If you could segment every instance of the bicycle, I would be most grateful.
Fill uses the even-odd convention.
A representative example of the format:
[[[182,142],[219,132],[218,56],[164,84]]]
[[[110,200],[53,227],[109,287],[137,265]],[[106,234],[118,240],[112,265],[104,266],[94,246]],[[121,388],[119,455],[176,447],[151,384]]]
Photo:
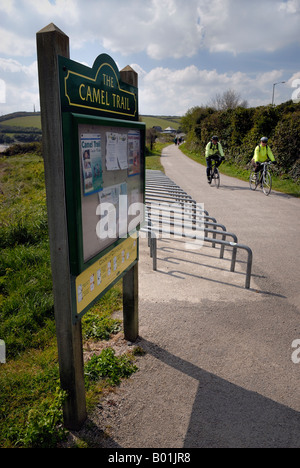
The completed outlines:
[[[268,169],[268,166],[273,163],[271,161],[267,161],[260,164],[264,167],[259,172],[255,173],[254,169],[251,170],[249,180],[250,189],[252,190],[256,190],[256,188],[260,185],[261,189],[262,188],[265,195],[269,195],[271,191],[272,185],[272,179],[271,174]]]
[[[216,162],[218,162],[214,159],[211,160],[210,177],[211,183],[211,185],[214,180],[214,186],[215,184],[216,188],[219,188],[220,184],[220,173],[217,167],[216,166]],[[219,156],[218,154],[216,155],[212,155],[215,156]]]

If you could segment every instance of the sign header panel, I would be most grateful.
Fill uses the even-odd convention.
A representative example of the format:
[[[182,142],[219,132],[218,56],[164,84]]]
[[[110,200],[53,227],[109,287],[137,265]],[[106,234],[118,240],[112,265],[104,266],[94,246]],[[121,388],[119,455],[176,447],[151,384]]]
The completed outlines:
[[[63,112],[77,112],[101,116],[108,116],[130,120],[138,120],[138,89],[121,81],[120,77],[120,73],[113,59],[106,54],[102,54],[97,57],[92,68],[87,67],[64,57],[58,57],[60,69],[62,68],[64,73],[60,75],[60,82],[62,105]]]

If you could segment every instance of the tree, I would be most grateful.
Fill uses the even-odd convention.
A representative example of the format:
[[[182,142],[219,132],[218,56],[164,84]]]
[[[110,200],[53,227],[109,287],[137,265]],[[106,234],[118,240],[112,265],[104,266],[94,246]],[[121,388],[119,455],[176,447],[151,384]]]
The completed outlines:
[[[146,142],[150,147],[150,151],[152,151],[154,142],[155,142],[157,135],[156,129],[154,127],[146,130]]]
[[[211,107],[218,111],[221,110],[225,110],[234,109],[238,107],[242,107],[245,108],[249,105],[248,104],[246,100],[243,100],[242,102],[240,94],[233,90],[229,89],[222,94],[218,93],[211,100]]]

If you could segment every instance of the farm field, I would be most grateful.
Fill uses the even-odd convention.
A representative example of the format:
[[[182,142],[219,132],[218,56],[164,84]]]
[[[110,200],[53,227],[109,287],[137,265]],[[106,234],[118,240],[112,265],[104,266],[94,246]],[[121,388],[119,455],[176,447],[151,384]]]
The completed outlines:
[[[31,116],[17,117],[10,119],[1,121],[0,124],[2,126],[22,127],[25,128],[36,128],[41,129],[41,119],[39,114],[35,115],[37,116]]]
[[[0,122],[0,126],[7,126],[28,128],[28,127],[41,129],[41,120],[40,115],[38,112],[37,115],[23,116],[18,116],[11,118],[5,120],[5,116],[3,116]],[[151,128],[154,126],[160,126],[163,130],[170,126],[176,129],[179,129],[181,117],[148,116],[141,116],[141,120],[146,123],[147,128]]]

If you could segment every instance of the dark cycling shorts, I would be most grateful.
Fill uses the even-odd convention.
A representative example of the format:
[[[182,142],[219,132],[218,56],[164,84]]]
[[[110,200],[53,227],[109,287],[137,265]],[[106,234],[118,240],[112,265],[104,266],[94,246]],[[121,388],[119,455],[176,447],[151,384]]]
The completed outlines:
[[[210,155],[212,156],[208,156],[206,159],[207,168],[211,168],[212,164],[212,161],[216,161],[216,167],[217,167],[221,164],[222,160],[222,157],[218,155]]]

